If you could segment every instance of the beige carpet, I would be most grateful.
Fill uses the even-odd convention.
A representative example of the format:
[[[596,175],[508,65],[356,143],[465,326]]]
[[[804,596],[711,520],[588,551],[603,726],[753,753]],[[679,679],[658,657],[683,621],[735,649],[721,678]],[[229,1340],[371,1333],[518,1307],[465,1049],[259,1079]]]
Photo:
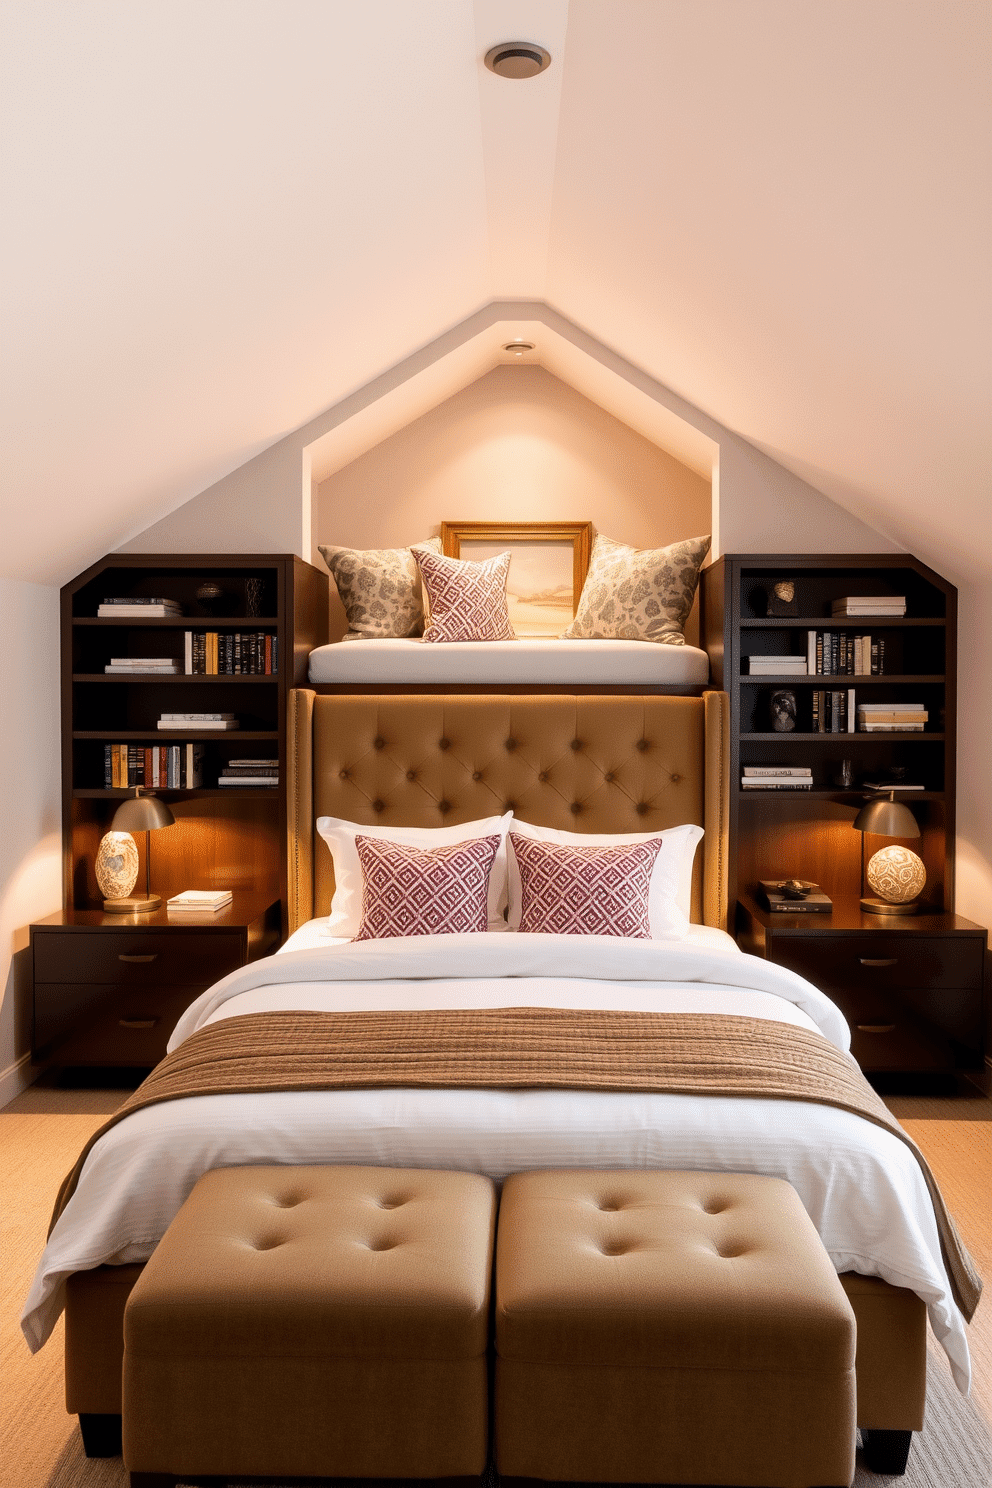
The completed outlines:
[[[43,1243],[55,1190],[85,1140],[122,1098],[121,1091],[48,1091],[35,1087],[0,1112],[0,1193],[2,1197],[0,1327],[0,1481],[15,1488],[125,1488],[128,1478],[120,1459],[85,1459],[75,1422],[63,1410],[62,1325],[37,1356],[28,1354],[17,1319]],[[880,1488],[883,1484],[901,1482],[905,1488],[988,1488],[992,1477],[992,1195],[992,1103],[982,1098],[946,1100],[892,1097],[888,1103],[925,1152],[936,1173],[964,1237],[991,1287],[970,1329],[976,1380],[971,1400],[963,1400],[951,1383],[940,1349],[931,1348],[926,1428],[914,1440],[908,1472],[903,1479],[881,1479],[859,1468],[854,1488]]]

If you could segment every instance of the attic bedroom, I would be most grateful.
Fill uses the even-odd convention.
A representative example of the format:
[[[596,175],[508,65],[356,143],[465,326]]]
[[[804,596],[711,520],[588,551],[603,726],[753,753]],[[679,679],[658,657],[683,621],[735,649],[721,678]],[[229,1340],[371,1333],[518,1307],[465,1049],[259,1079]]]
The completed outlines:
[[[992,1465],[992,1335],[980,1283],[992,1265],[992,1094],[989,457],[990,11],[980,0],[809,0],[310,0],[62,4],[11,5],[4,19],[3,531],[3,800],[0,840],[0,1107],[4,1184],[4,1460],[29,1488],[260,1482],[680,1483],[984,1488]]]

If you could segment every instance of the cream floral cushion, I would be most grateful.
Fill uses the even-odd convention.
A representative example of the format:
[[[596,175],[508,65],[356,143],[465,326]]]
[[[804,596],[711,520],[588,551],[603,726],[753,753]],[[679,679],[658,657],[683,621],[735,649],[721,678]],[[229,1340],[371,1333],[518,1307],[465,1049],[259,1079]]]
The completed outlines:
[[[661,549],[639,550],[597,533],[576,616],[561,638],[642,640],[680,646],[685,644],[684,627],[694,599],[700,567],[710,547],[711,536],[689,539]]]
[[[411,547],[363,550],[321,545],[319,549],[334,579],[348,620],[349,630],[346,638],[388,638],[421,635],[424,621],[420,575]],[[421,551],[440,554],[441,538],[433,538],[415,546]]]

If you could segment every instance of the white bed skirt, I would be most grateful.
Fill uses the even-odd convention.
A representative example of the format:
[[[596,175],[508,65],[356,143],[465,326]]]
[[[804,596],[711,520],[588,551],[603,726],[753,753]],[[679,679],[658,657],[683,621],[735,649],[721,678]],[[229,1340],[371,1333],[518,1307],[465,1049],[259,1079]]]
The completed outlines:
[[[496,642],[426,643],[418,639],[349,640],[318,647],[309,654],[309,679],[311,683],[405,684],[420,683],[520,683],[702,685],[709,679],[709,657],[699,648],[640,641],[587,640],[522,637],[514,641]]]

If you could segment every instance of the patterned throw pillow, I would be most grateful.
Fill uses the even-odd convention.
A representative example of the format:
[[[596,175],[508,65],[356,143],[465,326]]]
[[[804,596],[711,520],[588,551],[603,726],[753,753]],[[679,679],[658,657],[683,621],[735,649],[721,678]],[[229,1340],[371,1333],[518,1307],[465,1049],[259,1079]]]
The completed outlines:
[[[388,638],[420,635],[424,620],[419,570],[411,547],[366,550],[320,545],[319,549],[335,581],[349,624],[348,638]],[[434,538],[416,546],[422,551],[441,554],[441,539]]]
[[[499,834],[426,850],[359,836],[355,840],[363,874],[362,917],[355,940],[457,933],[481,933],[487,931],[489,878],[501,839]]]
[[[521,884],[521,914],[519,928],[521,932],[616,936],[626,938],[651,938],[649,915],[649,892],[653,868],[661,846],[661,839],[615,847],[573,847],[531,840],[511,831],[508,837],[519,869]]]
[[[561,638],[642,640],[680,646],[685,644],[684,629],[695,595],[699,570],[712,542],[710,536],[688,539],[665,548],[638,550],[597,533],[576,616]]]
[[[423,638],[425,642],[498,641],[517,639],[508,616],[506,588],[511,556],[508,552],[483,562],[464,561],[424,552],[419,545],[414,555],[422,576],[425,593],[429,599],[429,616]]]

